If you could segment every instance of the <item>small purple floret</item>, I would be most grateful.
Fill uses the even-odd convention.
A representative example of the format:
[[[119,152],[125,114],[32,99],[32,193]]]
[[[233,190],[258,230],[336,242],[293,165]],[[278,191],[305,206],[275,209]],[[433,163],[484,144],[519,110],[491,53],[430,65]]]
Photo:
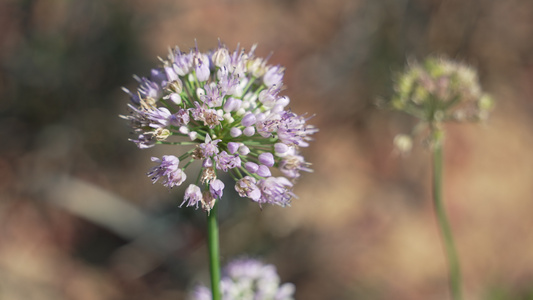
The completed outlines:
[[[223,182],[221,180],[217,179],[210,181],[210,184],[209,188],[212,196],[216,199],[220,199],[221,198],[223,194],[223,190],[225,186]]]
[[[215,157],[216,163],[216,168],[222,170],[226,172],[231,169],[236,168],[241,166],[241,160],[239,156],[240,155],[231,155],[226,152],[227,151],[223,151]]]
[[[261,192],[257,185],[256,186],[256,181],[253,177],[247,176],[246,176],[239,180],[238,180],[235,186],[235,190],[238,192],[241,197],[246,197],[252,199],[253,201],[257,201],[259,200],[261,196]]]
[[[294,195],[291,190],[293,184],[289,180],[284,177],[269,177],[259,181],[258,185],[261,190],[262,196],[259,202],[262,203],[277,204],[275,205],[285,206],[290,205],[290,202]]]
[[[193,184],[190,184],[186,190],[184,196],[184,200],[180,206],[180,207],[184,205],[183,204],[187,203],[187,207],[191,206],[195,206],[197,210],[199,204],[202,200],[202,196],[201,189],[197,186]]]
[[[163,185],[170,188],[181,185],[186,179],[186,174],[178,167],[179,161],[177,157],[170,155],[165,155],[160,159],[156,157],[152,157],[152,161],[159,163],[159,166],[153,167],[147,175],[151,178],[153,183],[157,182],[159,179],[163,178]]]

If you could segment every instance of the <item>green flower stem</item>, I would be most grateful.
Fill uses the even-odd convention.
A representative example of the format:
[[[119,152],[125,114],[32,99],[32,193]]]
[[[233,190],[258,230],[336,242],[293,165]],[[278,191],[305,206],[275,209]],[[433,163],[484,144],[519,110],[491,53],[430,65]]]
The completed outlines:
[[[219,239],[218,227],[217,222],[217,201],[208,214],[208,220],[207,218],[208,228],[208,245],[209,259],[211,280],[212,298],[214,300],[221,300],[220,287],[220,282],[221,278],[220,271]]]
[[[434,135],[433,164],[433,193],[434,207],[446,252],[448,262],[450,286],[451,295],[454,300],[462,300],[461,283],[461,277],[459,261],[453,238],[452,232],[450,226],[444,207],[442,199],[442,184],[443,162],[442,139],[442,132],[439,130],[435,130]]]

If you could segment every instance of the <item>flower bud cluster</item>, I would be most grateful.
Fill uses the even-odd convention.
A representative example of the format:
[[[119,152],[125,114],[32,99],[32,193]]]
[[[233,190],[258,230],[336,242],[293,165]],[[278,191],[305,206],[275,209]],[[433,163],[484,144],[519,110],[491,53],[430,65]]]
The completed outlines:
[[[142,149],[160,145],[180,145],[181,152],[151,159],[158,164],[148,174],[154,183],[159,181],[169,188],[183,184],[189,177],[186,168],[195,161],[201,162],[201,171],[187,187],[182,205],[200,207],[208,211],[223,194],[226,185],[219,179],[221,173],[228,173],[235,181],[234,187],[239,195],[261,204],[266,203],[284,206],[289,204],[294,195],[292,191],[294,182],[302,171],[311,172],[309,165],[299,153],[299,148],[308,146],[312,135],[318,131],[314,126],[307,124],[308,117],[296,114],[287,109],[290,102],[289,97],[279,94],[283,87],[284,68],[267,64],[267,60],[254,55],[255,45],[248,53],[244,49],[228,50],[223,44],[213,51],[202,53],[195,49],[183,53],[177,48],[171,50],[167,59],[161,59],[162,65],[153,69],[148,77],[136,78],[139,84],[135,92],[124,89],[130,96],[130,114],[122,117],[129,120],[136,137],[130,140]]]
[[[476,71],[471,67],[443,58],[430,57],[421,64],[417,62],[411,62],[403,73],[396,76],[394,88],[394,95],[390,102],[390,106],[394,109],[403,111],[416,117],[421,120],[410,135],[402,134],[395,137],[394,142],[395,148],[401,153],[408,153],[412,147],[414,135],[423,129],[429,127],[431,133],[428,140],[430,144],[438,143],[442,136],[441,126],[443,122],[452,121],[459,122],[484,120],[488,118],[489,112],[493,106],[493,101],[490,96],[482,92]]]
[[[293,283],[285,283],[280,286],[280,280],[274,265],[266,265],[257,260],[251,259],[240,259],[230,263],[223,269],[223,277],[221,280],[221,292],[223,300],[246,300],[251,299],[274,300],[292,300],[295,289]],[[211,290],[204,286],[197,286],[190,298],[193,300],[212,300]]]
[[[430,57],[421,64],[416,62],[411,62],[405,71],[397,76],[394,88],[395,95],[391,102],[392,108],[406,112],[435,125],[447,121],[477,121],[486,119],[493,104],[491,97],[482,92],[476,71],[471,67],[443,58]]]

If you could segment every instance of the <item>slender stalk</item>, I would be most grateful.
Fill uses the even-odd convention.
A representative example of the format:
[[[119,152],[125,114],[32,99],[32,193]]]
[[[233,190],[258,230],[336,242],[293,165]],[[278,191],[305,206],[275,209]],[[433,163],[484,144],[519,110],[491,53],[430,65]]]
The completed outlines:
[[[448,261],[449,281],[451,295],[453,300],[462,300],[461,283],[461,277],[459,261],[452,233],[442,200],[442,184],[443,162],[442,139],[442,133],[437,130],[434,134],[433,165],[433,193],[434,207],[441,233]]]
[[[221,300],[220,287],[220,281],[221,277],[220,272],[220,266],[219,243],[219,237],[217,219],[217,202],[210,211],[208,215],[207,221],[208,225],[208,245],[209,259],[211,280],[212,298],[214,300]]]

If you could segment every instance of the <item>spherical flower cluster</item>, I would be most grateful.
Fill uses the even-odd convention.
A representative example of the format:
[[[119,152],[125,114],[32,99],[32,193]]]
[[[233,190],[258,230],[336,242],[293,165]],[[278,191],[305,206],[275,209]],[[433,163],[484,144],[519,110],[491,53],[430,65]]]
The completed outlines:
[[[240,259],[232,262],[225,267],[223,271],[223,276],[221,280],[221,292],[223,300],[246,300],[250,299],[261,300],[292,300],[295,289],[293,283],[285,283],[280,286],[280,280],[274,265],[266,265],[257,260],[251,259]],[[208,300],[212,299],[211,290],[204,286],[197,286],[191,296],[191,300]]]
[[[254,55],[255,46],[248,52],[238,47],[233,51],[220,44],[216,50],[205,53],[199,52],[197,48],[185,53],[176,48],[170,51],[168,59],[161,59],[162,65],[153,69],[148,77],[136,78],[139,84],[135,92],[124,89],[130,96],[130,114],[122,117],[130,121],[136,138],[130,139],[141,149],[152,147],[159,144],[189,146],[180,153],[165,155],[161,158],[151,158],[157,164],[148,174],[154,183],[158,181],[169,188],[182,185],[189,177],[186,168],[194,161],[201,162],[200,174],[191,177],[197,180],[187,186],[182,205],[200,207],[209,211],[224,192],[225,186],[220,178],[221,173],[229,174],[235,181],[235,189],[239,195],[261,204],[266,203],[284,206],[289,204],[294,195],[292,191],[294,181],[299,177],[301,171],[311,172],[309,165],[299,153],[299,148],[308,146],[312,135],[318,131],[314,126],[307,124],[308,116],[295,114],[288,109],[289,97],[279,94],[283,87],[284,68],[267,64],[267,60]]]
[[[476,121],[486,119],[493,103],[492,99],[481,90],[477,73],[473,68],[441,57],[430,57],[421,64],[412,61],[405,71],[397,76],[394,88],[395,94],[391,102],[393,108],[404,111],[430,123],[440,123],[446,121]]]
[[[421,123],[415,127],[410,135],[402,134],[395,137],[394,142],[396,149],[403,153],[409,152],[412,147],[412,136],[426,128],[430,130],[430,144],[437,142],[442,134],[440,128],[443,122],[450,121],[460,122],[485,120],[493,106],[493,101],[491,97],[482,92],[476,71],[471,67],[443,58],[430,57],[421,64],[416,62],[411,62],[403,73],[399,74],[395,80],[394,95],[390,102],[390,106],[394,109],[406,112],[420,119]]]

